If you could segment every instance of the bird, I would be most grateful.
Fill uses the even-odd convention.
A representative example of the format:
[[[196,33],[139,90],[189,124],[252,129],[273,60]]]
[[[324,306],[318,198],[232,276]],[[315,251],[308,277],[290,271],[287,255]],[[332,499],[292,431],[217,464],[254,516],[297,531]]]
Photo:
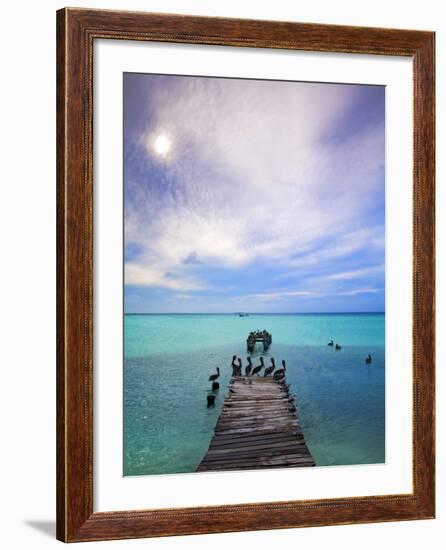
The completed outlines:
[[[253,367],[251,358],[249,357],[247,357],[248,364],[245,369],[245,376],[249,376],[251,372]]]
[[[264,372],[264,377],[271,375],[275,368],[275,362],[274,358],[271,358],[271,366],[267,367]]]
[[[209,377],[209,381],[213,381],[212,382],[219,378],[220,374],[220,371],[218,366],[216,369],[217,373],[212,375]]]
[[[238,359],[237,372],[236,376],[241,376],[242,374],[242,362],[240,356]]]
[[[274,378],[274,380],[280,380],[284,378],[285,376],[286,369],[286,365],[285,360],[282,360],[282,368],[276,371],[273,376]]]
[[[264,366],[264,362],[263,357],[260,357],[260,365],[257,366],[253,369],[252,374],[253,375],[258,375],[261,370]]]
[[[215,395],[210,394],[208,395],[207,396],[207,407],[211,407],[215,405],[215,401],[216,397]]]
[[[327,345],[329,346],[333,346],[334,344],[333,340],[331,340]]]
[[[280,381],[284,379],[285,377],[285,373],[281,368],[278,372],[277,370],[273,377],[275,381]]]
[[[338,344],[336,344],[335,349],[336,350],[341,350],[341,346]]]
[[[366,364],[371,364],[372,361],[372,357],[370,353],[369,353],[365,360]]]
[[[231,366],[232,366],[232,375],[233,377],[237,375],[238,366],[236,362],[237,356],[235,355],[233,355]]]

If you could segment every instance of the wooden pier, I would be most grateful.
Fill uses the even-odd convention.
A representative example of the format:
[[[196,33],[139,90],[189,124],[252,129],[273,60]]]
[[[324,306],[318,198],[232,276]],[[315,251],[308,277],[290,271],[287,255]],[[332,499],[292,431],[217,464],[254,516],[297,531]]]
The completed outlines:
[[[287,384],[282,381],[277,381],[270,377],[252,376],[254,377],[232,377],[229,387],[229,393],[226,397],[208,450],[196,471],[241,470],[246,469],[303,467],[314,466],[314,461],[307,447],[299,423],[293,398],[289,393]]]

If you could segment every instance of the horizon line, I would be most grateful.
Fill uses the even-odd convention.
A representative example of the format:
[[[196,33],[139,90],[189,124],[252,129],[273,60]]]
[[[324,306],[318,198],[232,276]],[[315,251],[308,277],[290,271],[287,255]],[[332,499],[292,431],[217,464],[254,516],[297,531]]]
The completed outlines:
[[[238,315],[241,313],[251,315],[301,315],[340,314],[385,314],[385,311],[322,311],[318,312],[124,312],[124,315]]]

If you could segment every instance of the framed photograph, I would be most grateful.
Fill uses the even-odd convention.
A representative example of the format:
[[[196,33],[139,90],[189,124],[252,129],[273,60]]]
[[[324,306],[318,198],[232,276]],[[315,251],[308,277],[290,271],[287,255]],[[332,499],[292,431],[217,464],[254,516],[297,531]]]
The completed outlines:
[[[57,538],[69,542],[433,518],[435,505],[434,427],[434,32],[415,31],[66,8],[57,12],[57,282]]]

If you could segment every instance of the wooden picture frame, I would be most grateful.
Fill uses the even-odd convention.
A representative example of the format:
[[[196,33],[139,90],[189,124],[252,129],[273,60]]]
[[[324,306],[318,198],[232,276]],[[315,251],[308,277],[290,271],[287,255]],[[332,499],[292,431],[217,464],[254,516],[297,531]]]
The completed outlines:
[[[435,505],[434,444],[434,36],[432,32],[170,15],[68,8],[57,11],[57,538],[66,542],[193,534],[433,518]],[[156,510],[125,510],[118,512],[93,512],[93,238],[93,50],[94,40],[99,39],[169,42],[329,52],[339,52],[410,57],[413,61],[414,122],[413,247],[413,489],[411,494],[375,496]]]

